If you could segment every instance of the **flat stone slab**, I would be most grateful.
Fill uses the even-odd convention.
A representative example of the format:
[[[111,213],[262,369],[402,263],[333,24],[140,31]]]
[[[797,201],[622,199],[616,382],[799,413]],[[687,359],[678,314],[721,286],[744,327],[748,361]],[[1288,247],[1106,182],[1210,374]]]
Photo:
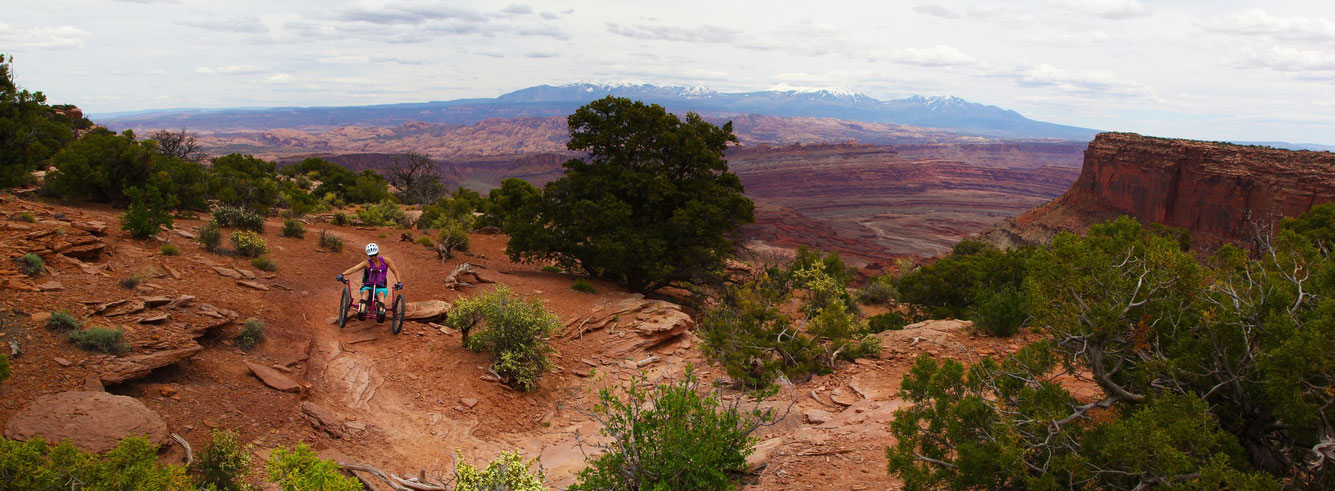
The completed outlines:
[[[237,283],[239,285],[258,290],[264,291],[268,291],[271,289],[264,284],[253,281],[243,280],[238,280]]]
[[[245,363],[252,373],[266,385],[276,390],[283,392],[291,392],[295,393],[301,391],[302,386],[287,376],[269,367],[246,361]]]
[[[38,398],[14,415],[6,426],[5,435],[11,439],[24,441],[40,436],[50,443],[68,439],[75,446],[86,451],[100,453],[113,450],[123,438],[132,435],[144,436],[151,442],[161,445],[168,441],[167,425],[159,415],[134,398],[96,391],[73,391],[47,395]]]

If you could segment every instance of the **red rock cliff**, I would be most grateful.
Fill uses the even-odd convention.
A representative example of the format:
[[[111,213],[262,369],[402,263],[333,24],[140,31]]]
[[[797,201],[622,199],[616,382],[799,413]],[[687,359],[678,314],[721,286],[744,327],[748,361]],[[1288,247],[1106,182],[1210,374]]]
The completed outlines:
[[[1245,239],[1250,230],[1249,220],[1265,221],[1304,213],[1314,205],[1335,200],[1335,153],[1289,150],[1198,141],[1154,138],[1126,133],[1102,133],[1087,148],[1080,177],[1060,198],[1002,223],[983,235],[984,239],[1002,246],[1047,242],[1059,230],[1083,230],[1086,226],[1121,215],[1131,215],[1144,221],[1186,228],[1198,239],[1207,243]]]

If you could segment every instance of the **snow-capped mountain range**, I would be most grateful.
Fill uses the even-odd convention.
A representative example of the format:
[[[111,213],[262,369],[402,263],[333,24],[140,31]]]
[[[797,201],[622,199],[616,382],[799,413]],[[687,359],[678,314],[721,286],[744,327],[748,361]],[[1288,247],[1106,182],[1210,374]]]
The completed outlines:
[[[1088,141],[1097,130],[1030,120],[1015,111],[967,101],[955,96],[935,97],[913,96],[909,98],[883,101],[846,89],[805,89],[781,87],[772,90],[728,93],[701,86],[664,86],[630,83],[575,83],[562,85],[540,85],[488,98],[365,106],[246,109],[185,109],[94,115],[95,120],[112,128],[190,128],[198,131],[259,130],[278,128],[314,128],[340,126],[391,126],[413,121],[454,124],[471,124],[489,118],[567,115],[582,104],[609,95],[631,98],[661,105],[674,112],[696,111],[706,115],[749,114],[791,117],[824,117],[863,122],[887,123],[943,129],[958,133],[1012,139],[1054,139]]]

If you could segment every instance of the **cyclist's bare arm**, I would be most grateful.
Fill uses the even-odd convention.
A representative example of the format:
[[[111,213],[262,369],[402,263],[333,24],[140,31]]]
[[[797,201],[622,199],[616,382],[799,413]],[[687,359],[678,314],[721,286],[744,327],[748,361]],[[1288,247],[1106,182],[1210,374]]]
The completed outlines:
[[[402,282],[402,278],[397,269],[394,261],[386,257],[384,259],[388,268],[390,272],[392,272],[397,282]],[[388,280],[388,278],[385,279]]]
[[[342,273],[342,275],[346,276],[363,269],[368,265],[363,261]]]

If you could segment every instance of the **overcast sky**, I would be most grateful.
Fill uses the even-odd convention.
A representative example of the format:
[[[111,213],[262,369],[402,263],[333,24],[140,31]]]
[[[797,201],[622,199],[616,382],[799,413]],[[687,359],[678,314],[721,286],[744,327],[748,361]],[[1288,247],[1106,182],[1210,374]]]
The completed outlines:
[[[1213,140],[1272,140],[1335,144],[1335,1],[1131,0],[1022,0],[1010,2],[924,1],[569,1],[555,2],[263,0],[48,0],[11,2],[0,17],[0,51],[12,54],[19,85],[44,91],[53,103],[74,103],[89,113],[179,107],[354,105],[488,97],[539,84],[634,81],[665,85],[702,85],[722,91],[762,90],[777,87],[846,88],[884,100],[912,95],[953,95],[1018,111],[1034,119],[1088,127]]]

